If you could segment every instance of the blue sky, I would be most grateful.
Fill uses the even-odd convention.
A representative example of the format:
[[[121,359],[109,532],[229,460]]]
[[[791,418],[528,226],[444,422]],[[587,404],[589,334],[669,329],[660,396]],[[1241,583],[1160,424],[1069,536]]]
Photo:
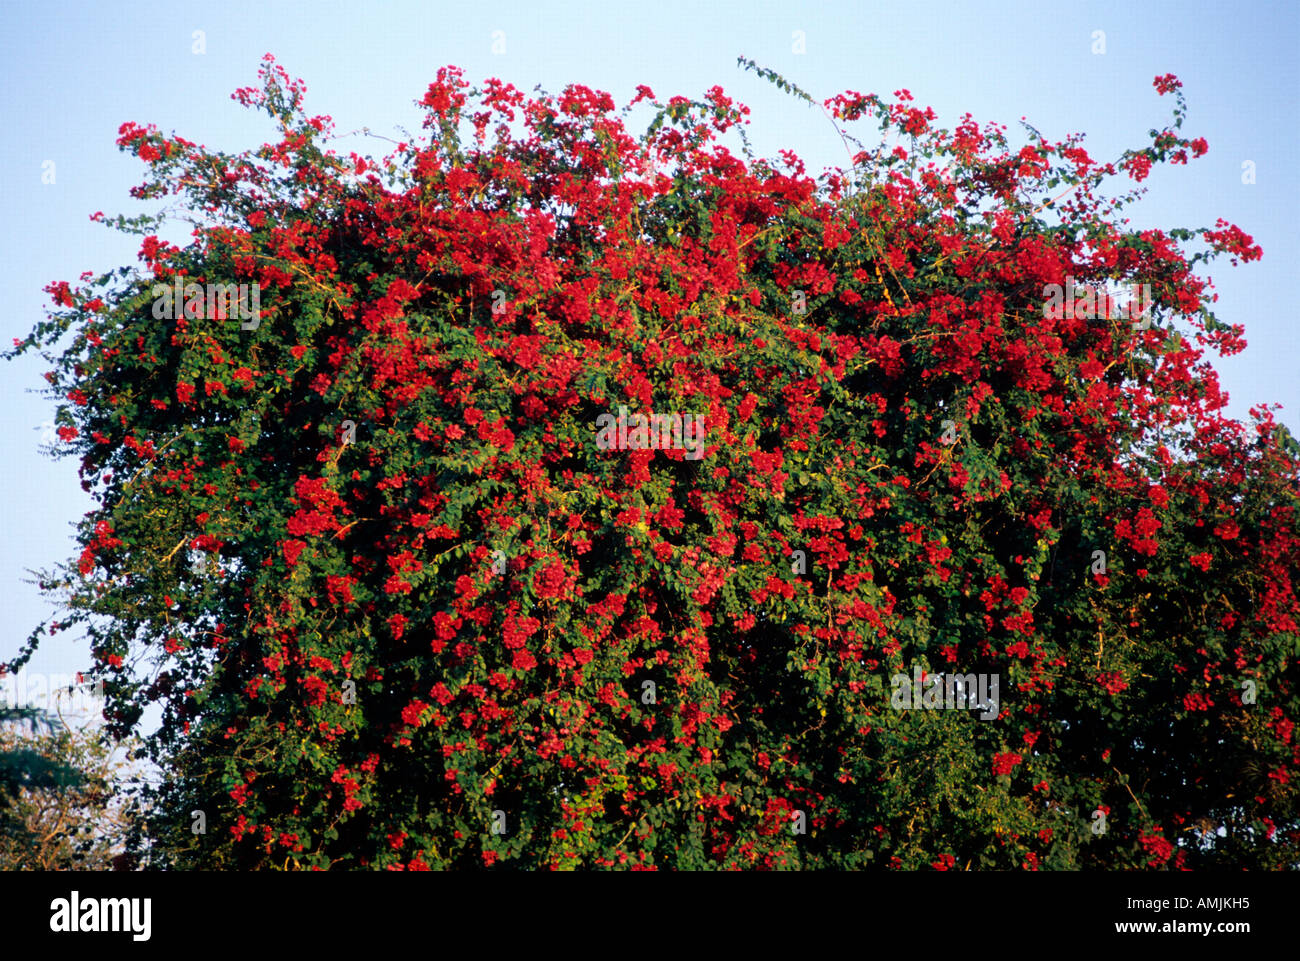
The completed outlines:
[[[820,99],[850,89],[886,95],[905,87],[948,128],[965,112],[1015,128],[1022,115],[1052,140],[1081,131],[1094,158],[1107,159],[1147,142],[1147,129],[1165,124],[1171,102],[1150,87],[1154,75],[1174,72],[1183,82],[1190,109],[1183,133],[1207,138],[1211,152],[1189,166],[1157,168],[1146,200],[1129,212],[1135,226],[1208,226],[1221,217],[1242,227],[1264,248],[1264,260],[1235,269],[1221,260],[1212,269],[1221,320],[1245,324],[1249,347],[1243,355],[1217,363],[1237,417],[1259,402],[1283,403],[1279,419],[1300,437],[1300,388],[1290,295],[1300,248],[1300,68],[1300,3],[1044,2],[590,3],[249,2],[19,5],[0,1],[0,219],[9,231],[0,265],[3,341],[26,334],[43,313],[45,283],[134,262],[138,243],[88,221],[90,213],[139,213],[127,190],[140,180],[140,165],[113,146],[122,122],[152,123],[215,149],[238,150],[271,138],[264,119],[228,99],[233,89],[254,84],[259,61],[267,51],[308,86],[308,111],[333,115],[340,133],[364,127],[394,137],[396,125],[419,130],[418,100],[441,65],[459,65],[473,83],[491,77],[556,92],[572,81],[608,91],[623,104],[643,82],[661,98],[699,95],[716,83],[752,109],[750,136],[760,154],[792,148],[814,169],[844,161],[843,147],[824,117],[735,66],[741,54],[782,73]],[[50,461],[36,450],[53,408],[38,395],[43,367],[37,359],[9,363],[0,378],[0,504],[5,504],[0,569],[6,623],[0,633],[0,659],[8,659],[50,608],[24,573],[72,555],[72,524],[93,505],[80,489],[73,460]],[[65,673],[88,665],[87,646],[61,634],[34,658],[30,670]],[[337,150],[383,153],[384,143],[355,137],[337,140]],[[1255,184],[1241,182],[1245,161],[1254,163]]]

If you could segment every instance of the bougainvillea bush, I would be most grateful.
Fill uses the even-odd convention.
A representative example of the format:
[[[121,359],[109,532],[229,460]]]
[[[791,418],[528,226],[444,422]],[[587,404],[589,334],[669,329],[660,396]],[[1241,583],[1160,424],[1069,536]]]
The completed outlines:
[[[1175,106],[1169,124],[1111,163],[1092,160],[1078,135],[1053,143],[1026,125],[1023,146],[967,116],[949,131],[901,90],[890,100],[849,91],[819,105],[787,80],[744,60],[742,65],[824,110],[846,166],[811,177],[795,154],[756,158],[744,133],[748,111],[715,87],[701,100],[660,100],[645,86],[625,108],[583,86],[529,96],[495,79],[476,89],[447,67],[423,96],[424,130],[379,159],[333,151],[330,119],[305,113],[304,87],[267,58],[260,85],[234,97],[268,114],[277,135],[258,150],[228,155],[128,122],[118,143],[148,167],[135,196],[166,204],[160,213],[106,219],[142,236],[141,264],[48,287],[56,307],[10,355],[39,350],[49,359],[62,441],[99,506],[81,522],[81,555],[44,579],[68,607],[51,631],[86,633],[107,684],[109,730],[122,735],[160,715],[148,749],[162,773],[138,847],[154,866],[221,868],[1280,868],[1299,862],[1297,445],[1266,407],[1233,421],[1206,354],[1240,352],[1244,328],[1216,319],[1201,260],[1257,260],[1262,251],[1236,225],[1135,231],[1122,218],[1154,163],[1185,164],[1208,147],[1183,135],[1184,99],[1174,76],[1154,82]],[[927,685],[950,673],[999,679],[995,712],[899,704],[898,674]],[[258,285],[254,320],[202,295],[214,285]],[[1115,285],[1150,289],[1145,321],[1121,311]],[[168,215],[193,223],[192,242],[177,248],[156,235]]]

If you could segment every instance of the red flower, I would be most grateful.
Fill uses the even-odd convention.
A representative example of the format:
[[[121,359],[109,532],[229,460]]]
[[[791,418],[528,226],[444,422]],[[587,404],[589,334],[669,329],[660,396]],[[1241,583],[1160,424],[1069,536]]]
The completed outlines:
[[[1017,753],[1000,753],[993,756],[992,771],[994,775],[1007,775],[1011,774],[1014,767],[1022,761],[1021,755]]]
[[[1161,96],[1181,88],[1182,84],[1173,73],[1169,74],[1158,76],[1153,80],[1153,85]]]
[[[298,540],[283,540],[280,545],[285,559],[289,566],[293,566],[297,564],[299,557],[306,546],[305,542]]]
[[[1165,838],[1154,832],[1144,832],[1140,837],[1140,843],[1146,850],[1148,854],[1153,855],[1152,860],[1148,863],[1148,867],[1156,867],[1167,862],[1174,852],[1174,845]]]
[[[418,726],[421,721],[422,714],[430,706],[426,703],[417,699],[407,704],[401,712],[401,716],[404,723],[409,726]]]
[[[1127,688],[1128,684],[1124,681],[1120,672],[1114,671],[1101,673],[1097,676],[1096,680],[1106,691],[1112,695],[1118,694]]]
[[[534,592],[538,598],[546,598],[561,597],[566,591],[568,579],[563,563],[556,561],[547,566],[535,576],[533,582]]]

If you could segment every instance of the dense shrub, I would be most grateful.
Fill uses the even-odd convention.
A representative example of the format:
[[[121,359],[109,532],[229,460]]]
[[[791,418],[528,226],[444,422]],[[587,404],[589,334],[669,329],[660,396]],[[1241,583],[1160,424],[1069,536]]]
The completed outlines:
[[[109,220],[142,235],[142,265],[49,287],[57,308],[12,352],[45,351],[63,439],[99,506],[81,525],[82,556],[47,582],[73,596],[59,630],[84,629],[109,680],[109,722],[121,734],[162,706],[151,754],[167,774],[150,817],[160,863],[188,867],[1171,867],[1292,865],[1298,860],[1296,697],[1297,448],[1266,409],[1234,422],[1204,353],[1244,348],[1243,328],[1216,320],[1198,263],[1218,253],[1253,261],[1261,252],[1236,226],[1134,231],[1120,217],[1153,163],[1184,163],[1207,146],[1182,134],[1183,94],[1171,75],[1155,85],[1177,102],[1170,125],[1111,164],[1091,160],[1078,137],[1051,143],[1027,126],[1023,148],[968,116],[946,131],[903,90],[890,101],[849,92],[824,104],[852,156],[846,169],[811,178],[795,155],[757,159],[742,134],[747,112],[721,92],[661,103],[645,87],[620,115],[610,96],[579,86],[531,97],[495,80],[476,90],[447,67],[422,99],[426,133],[379,159],[330,152],[331,121],[304,113],[303,88],[267,59],[261,85],[235,95],[275,121],[278,141],[230,155],[129,123],[118,142],[149,167],[137,197],[167,199],[195,223],[193,242],[179,248],[156,238],[162,215]],[[996,711],[903,709],[895,675],[997,674]],[[258,285],[244,312],[185,290],[189,283]],[[1150,317],[1133,319],[1100,293],[1108,282],[1150,290]],[[663,447],[637,449],[637,415],[684,416]],[[881,129],[879,146],[853,137],[856,120]]]

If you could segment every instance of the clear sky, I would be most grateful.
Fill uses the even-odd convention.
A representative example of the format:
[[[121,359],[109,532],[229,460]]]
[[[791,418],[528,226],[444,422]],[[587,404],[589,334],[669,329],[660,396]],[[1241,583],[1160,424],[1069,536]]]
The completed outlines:
[[[339,133],[364,127],[397,138],[396,124],[417,132],[420,115],[414,105],[442,64],[460,65],[472,83],[496,76],[526,91],[580,82],[627,102],[643,82],[661,98],[699,95],[715,84],[752,108],[750,136],[760,154],[792,148],[814,169],[844,161],[844,149],[825,118],[736,66],[740,54],[778,71],[820,99],[850,89],[887,95],[906,87],[950,129],[964,112],[1016,129],[1023,115],[1051,140],[1082,131],[1093,157],[1106,160],[1147,143],[1147,130],[1165,124],[1172,101],[1154,94],[1152,77],[1171,72],[1181,78],[1190,108],[1183,135],[1208,139],[1210,153],[1186,167],[1157,167],[1146,199],[1129,213],[1137,226],[1210,226],[1220,216],[1249,232],[1265,251],[1262,261],[1236,268],[1218,261],[1210,274],[1220,294],[1219,318],[1246,325],[1248,350],[1218,364],[1236,417],[1257,403],[1282,402],[1279,419],[1300,437],[1300,388],[1290,299],[1300,247],[1300,5],[1292,0],[1230,2],[789,2],[408,2],[16,3],[0,0],[0,222],[8,225],[0,267],[3,343],[28,332],[48,301],[43,285],[134,262],[138,242],[87,220],[95,212],[135,214],[141,209],[127,194],[143,168],[113,145],[121,122],[152,123],[215,149],[238,150],[272,138],[265,119],[228,99],[234,89],[255,84],[260,58],[268,52],[308,85],[307,110],[334,116]],[[0,660],[9,658],[50,609],[24,571],[69,558],[73,523],[93,505],[79,489],[74,460],[50,461],[36,450],[53,407],[32,390],[42,386],[40,361],[24,359],[0,369],[0,595],[3,599]],[[87,645],[60,634],[32,662],[33,671],[68,672],[88,666]],[[385,143],[355,137],[338,140],[338,150],[383,154]],[[1244,162],[1254,163],[1255,184],[1241,182]]]

